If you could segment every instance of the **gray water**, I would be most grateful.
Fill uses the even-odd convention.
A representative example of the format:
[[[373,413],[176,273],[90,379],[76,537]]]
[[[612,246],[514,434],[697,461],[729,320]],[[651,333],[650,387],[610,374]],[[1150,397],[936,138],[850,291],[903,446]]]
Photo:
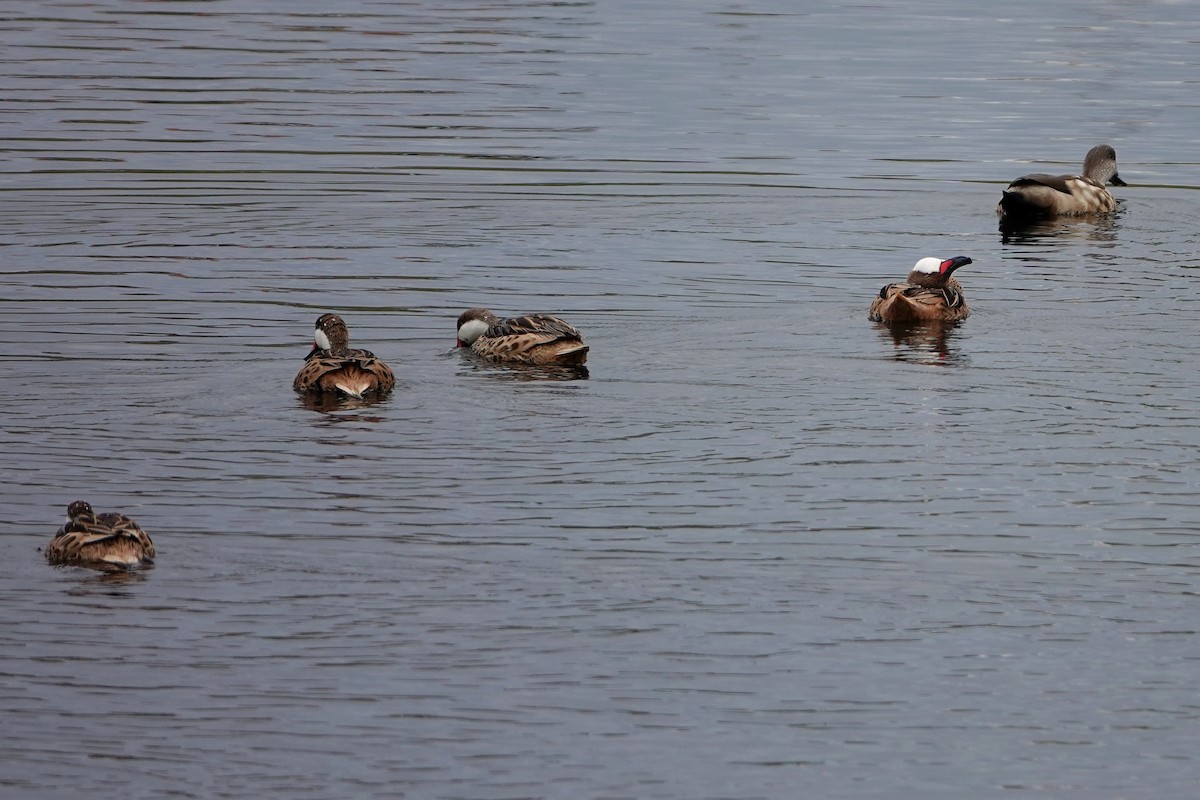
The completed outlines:
[[[882,3],[808,12],[792,2],[339,2],[145,2],[0,3],[0,325],[6,379],[0,387],[5,567],[0,583],[0,794],[10,798],[195,798],[1175,798],[1200,790],[1200,661],[1195,610],[1200,579],[1198,249],[1200,19],[1195,2]],[[588,379],[475,364],[454,350],[454,318],[471,306],[558,313],[584,331],[592,348]],[[1001,234],[992,209],[1007,180],[1030,171],[1071,172],[1096,142],[1115,145],[1126,187],[1118,214]],[[289,389],[323,311],[343,314],[354,339],[392,364],[400,384],[384,402],[312,407]],[[156,539],[158,564],[124,578],[47,566],[40,552],[74,498],[132,515]],[[959,275],[974,313],[956,329],[895,333],[865,320],[870,298],[924,255],[973,257]]]

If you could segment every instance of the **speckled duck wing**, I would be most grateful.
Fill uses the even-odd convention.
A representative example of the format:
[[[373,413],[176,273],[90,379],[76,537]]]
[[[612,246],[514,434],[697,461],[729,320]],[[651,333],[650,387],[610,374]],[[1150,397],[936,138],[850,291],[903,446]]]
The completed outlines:
[[[575,328],[559,318],[547,315],[529,315],[504,319],[491,327],[471,345],[473,352],[484,357],[501,360],[511,360],[525,363],[579,365],[585,363],[589,347],[583,343],[582,334]]]
[[[870,307],[869,320],[888,323],[900,323],[926,321],[955,321],[964,319],[970,314],[965,298],[957,284],[949,285],[942,289],[932,289],[905,283],[885,285]]]
[[[336,392],[359,398],[369,392],[385,393],[391,391],[395,384],[394,374],[387,364],[366,350],[348,350],[335,354],[328,351],[319,352],[308,358],[294,380],[293,387],[296,391]]]
[[[64,525],[46,549],[46,556],[52,563],[71,564],[107,564],[122,567],[130,567],[154,562],[155,548],[149,536],[131,519],[122,514],[108,514],[79,516]]]
[[[528,315],[504,319],[489,328],[484,335],[489,338],[500,338],[513,336],[536,335],[551,339],[558,338],[582,341],[582,334],[575,328],[557,316],[540,315]]]

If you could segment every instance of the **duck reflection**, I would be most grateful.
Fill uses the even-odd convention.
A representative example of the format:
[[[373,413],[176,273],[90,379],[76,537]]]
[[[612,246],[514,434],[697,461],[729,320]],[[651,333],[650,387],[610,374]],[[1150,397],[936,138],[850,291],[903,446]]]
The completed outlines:
[[[892,324],[877,323],[881,338],[892,343],[894,350],[893,358],[897,361],[928,364],[939,366],[951,366],[964,363],[965,358],[952,343],[958,328],[958,322],[924,321]]]
[[[307,409],[323,413],[363,409],[385,402],[386,398],[369,396],[361,398],[355,398],[332,393],[308,393],[298,396],[300,404]]]
[[[1063,238],[1096,242],[1116,242],[1118,227],[1116,214],[1098,217],[1062,217],[1025,221],[1002,219],[999,225],[1002,243],[1010,245],[1032,245]]]
[[[473,363],[469,365],[469,371],[486,374],[489,379],[524,382],[535,381],[570,381],[587,380],[589,376],[588,367],[581,365],[572,366],[558,365],[540,365],[501,363]]]
[[[153,565],[135,569],[105,569],[82,567],[63,567],[78,572],[81,579],[77,584],[67,591],[69,595],[82,597],[107,595],[114,596],[128,596],[128,590],[146,580]]]

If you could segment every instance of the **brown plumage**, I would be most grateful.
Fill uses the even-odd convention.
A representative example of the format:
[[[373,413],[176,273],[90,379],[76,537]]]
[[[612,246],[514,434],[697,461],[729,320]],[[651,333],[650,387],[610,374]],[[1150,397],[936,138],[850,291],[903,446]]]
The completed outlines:
[[[130,518],[118,513],[95,514],[87,501],[75,501],[68,506],[68,521],[57,533],[46,548],[45,555],[50,563],[60,565],[76,565],[108,570],[127,569],[154,563],[155,548],[149,536]]]
[[[468,346],[476,355],[493,360],[530,364],[572,366],[580,366],[585,363],[589,349],[579,331],[558,317],[546,315],[530,315],[501,319],[487,309],[473,307],[459,316],[457,323],[457,342],[459,347]]]
[[[360,399],[367,394],[383,395],[394,388],[395,380],[392,370],[368,350],[348,348],[349,336],[345,322],[337,314],[325,314],[317,319],[314,335],[314,346],[294,381],[293,388],[301,392],[323,392],[336,393]]]
[[[1056,216],[1112,212],[1117,208],[1117,200],[1104,185],[1110,183],[1117,186],[1127,185],[1118,175],[1115,149],[1105,143],[1092,148],[1085,157],[1081,175],[1063,175],[1031,174],[1016,179],[1005,189],[996,209],[1004,220],[1017,221]]]
[[[876,322],[899,323],[922,321],[938,321],[947,322],[965,319],[970,312],[960,285],[951,275],[957,268],[973,262],[969,257],[961,256],[945,260],[929,257],[919,260],[909,274],[906,282],[885,285],[871,305],[868,318]]]

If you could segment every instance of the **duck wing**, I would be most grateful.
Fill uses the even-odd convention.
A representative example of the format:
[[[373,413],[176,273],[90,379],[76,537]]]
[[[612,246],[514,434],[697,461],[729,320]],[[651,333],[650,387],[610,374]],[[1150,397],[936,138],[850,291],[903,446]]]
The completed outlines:
[[[489,338],[500,338],[513,336],[522,337],[531,336],[539,338],[543,343],[560,339],[572,339],[582,341],[582,333],[560,318],[549,315],[526,315],[504,319],[491,326],[484,335]]]
[[[379,390],[387,391],[394,387],[395,382],[394,375],[390,368],[370,351],[361,349],[348,349],[340,351],[318,351],[310,355],[294,379],[293,388],[297,391],[307,391],[311,389],[332,390],[338,389],[355,396],[359,396],[371,388],[370,384],[377,381]]]
[[[885,285],[870,307],[869,320],[880,322],[906,322],[924,320],[950,320],[965,317],[967,312],[965,298],[957,287],[948,285],[942,288],[930,288],[903,283]]]
[[[471,351],[476,355],[494,360],[536,364],[580,366],[585,363],[589,346],[583,343],[582,333],[558,317],[546,315],[525,315],[496,321],[471,344]]]
[[[85,561],[107,562],[127,565],[150,560],[155,556],[155,548],[149,536],[132,519],[120,514],[111,513],[78,517],[63,526],[47,548],[46,555],[53,561]]]
[[[1068,195],[1072,193],[1070,188],[1069,181],[1078,180],[1078,176],[1039,174],[1030,174],[1016,179],[1009,184],[1009,190],[1025,187],[1040,186],[1049,188]]]

